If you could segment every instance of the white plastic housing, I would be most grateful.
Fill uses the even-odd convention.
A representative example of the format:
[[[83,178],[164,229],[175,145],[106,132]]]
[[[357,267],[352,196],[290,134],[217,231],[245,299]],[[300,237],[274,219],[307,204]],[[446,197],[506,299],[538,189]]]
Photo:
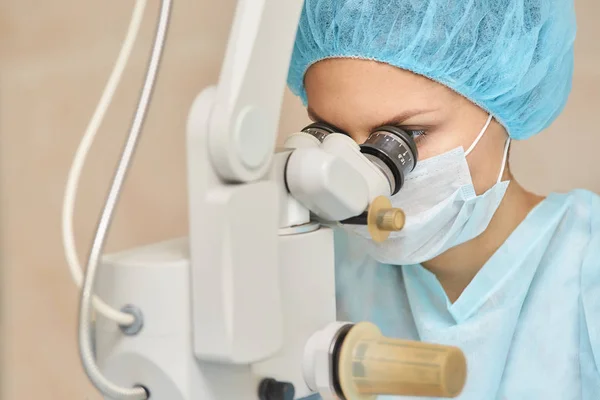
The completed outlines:
[[[281,150],[275,153],[273,161],[273,167],[271,171],[269,179],[276,183],[278,189],[279,205],[279,228],[284,228],[301,225],[310,222],[310,211],[296,199],[289,194],[286,187],[285,177],[286,165],[293,150]]]
[[[284,345],[281,351],[266,361],[254,364],[253,371],[260,376],[268,376],[279,380],[294,383],[297,398],[303,398],[313,392],[307,385],[304,379],[303,364],[305,346],[312,334],[336,320],[333,232],[326,227],[313,232],[279,237],[282,294],[284,314]]]
[[[277,184],[273,181],[264,180],[248,184],[229,185],[220,181],[210,163],[208,148],[208,120],[212,107],[215,90],[210,88],[200,94],[192,106],[188,120],[187,145],[191,275],[194,351],[200,359],[226,363],[243,364],[264,359],[278,351],[282,345],[282,313],[279,280],[278,253],[279,205]]]
[[[98,363],[103,373],[112,381],[125,387],[141,384],[150,390],[152,398],[175,400],[256,400],[258,384],[264,376],[295,384],[296,400],[314,393],[315,384],[307,385],[306,376],[316,376],[320,386],[325,385],[325,363],[307,365],[307,355],[317,350],[317,360],[323,353],[327,339],[320,329],[330,332],[336,317],[333,236],[331,229],[322,228],[313,232],[279,237],[281,280],[284,315],[284,345],[281,350],[266,360],[250,365],[237,365],[217,363],[195,359],[192,331],[192,295],[189,284],[190,264],[187,239],[178,239],[137,248],[105,257],[98,276],[97,293],[110,304],[117,308],[127,305],[135,305],[143,313],[143,328],[134,336],[126,336],[115,323],[99,315],[96,325],[96,351]],[[321,332],[318,341],[313,340],[317,331]]]
[[[320,147],[329,153],[340,157],[347,161],[364,179],[367,183],[368,187],[369,204],[378,196],[383,196],[390,197],[392,189],[388,180],[378,167],[374,164],[360,152],[360,147],[353,139],[343,134],[329,134],[323,141]]]
[[[286,175],[288,187],[291,194],[312,212],[324,219],[331,221],[340,221],[361,214],[367,207],[369,203],[369,189],[364,177],[344,159],[329,153],[320,148],[301,148],[295,150],[290,156],[287,166]]]
[[[228,365],[198,361],[194,356],[189,252],[187,239],[177,239],[130,250],[105,257],[99,272],[96,291],[100,297],[116,308],[130,304],[139,308],[143,315],[143,327],[137,335],[126,336],[115,323],[98,315],[96,326],[96,349],[98,364],[104,375],[114,383],[127,388],[141,383],[150,390],[151,399],[186,400],[223,400],[228,399],[255,400],[259,377],[252,374],[250,366]]]
[[[290,149],[305,148],[318,147],[322,144],[316,137],[306,132],[298,132],[293,134],[292,134],[285,140],[284,145],[285,148]]]
[[[351,324],[347,322],[333,322],[313,334],[307,342],[304,350],[303,367],[305,381],[311,390],[320,394],[322,400],[339,400],[333,387],[332,375],[333,365],[333,361],[331,351],[335,340],[339,331],[345,326]]]

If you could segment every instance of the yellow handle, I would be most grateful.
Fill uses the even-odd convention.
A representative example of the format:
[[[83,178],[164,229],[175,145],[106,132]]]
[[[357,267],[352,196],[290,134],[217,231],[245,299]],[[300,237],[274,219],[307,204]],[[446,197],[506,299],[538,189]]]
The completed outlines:
[[[455,347],[387,338],[383,336],[375,325],[364,322],[353,327],[345,338],[340,351],[339,362],[339,381],[346,400],[368,400],[375,399],[377,395],[388,395],[430,397],[456,397],[462,392],[466,379],[466,360],[461,350]]]

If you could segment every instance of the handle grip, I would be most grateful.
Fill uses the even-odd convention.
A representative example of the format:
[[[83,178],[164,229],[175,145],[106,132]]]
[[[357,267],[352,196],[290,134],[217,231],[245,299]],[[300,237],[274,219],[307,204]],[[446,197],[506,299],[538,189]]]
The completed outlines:
[[[353,326],[344,339],[338,358],[339,384],[346,400],[374,400],[377,395],[387,395],[454,398],[460,394],[466,381],[467,367],[466,360],[461,350],[455,347],[420,342],[386,338],[374,324],[363,322]]]

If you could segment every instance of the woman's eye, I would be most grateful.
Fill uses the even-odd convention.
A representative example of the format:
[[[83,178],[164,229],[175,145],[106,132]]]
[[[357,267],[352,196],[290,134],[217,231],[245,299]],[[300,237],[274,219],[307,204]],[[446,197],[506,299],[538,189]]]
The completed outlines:
[[[426,140],[427,136],[427,132],[426,130],[418,129],[408,129],[404,128],[404,130],[408,132],[412,137],[416,145],[420,145],[421,144]]]
[[[427,135],[427,131],[423,129],[412,129],[405,127],[398,127],[401,129],[406,132],[410,134],[415,142],[416,143],[423,140],[426,136]]]
[[[424,130],[407,130],[413,137],[414,138],[421,137],[419,136],[424,136],[428,133]]]

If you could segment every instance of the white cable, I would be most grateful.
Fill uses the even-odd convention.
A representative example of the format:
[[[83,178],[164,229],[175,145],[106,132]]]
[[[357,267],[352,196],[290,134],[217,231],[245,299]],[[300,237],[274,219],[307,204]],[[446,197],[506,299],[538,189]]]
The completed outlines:
[[[80,177],[86,158],[120,81],[135,43],[143,18],[147,0],[136,0],[128,30],[121,49],[109,79],[99,102],[76,152],[68,177],[63,203],[62,218],[62,237],[65,254],[71,275],[77,286],[81,287],[83,280],[83,272],[76,249],[73,228],[73,218],[76,195]],[[93,305],[97,312],[121,325],[130,325],[136,320],[132,315],[122,312],[111,307],[96,296],[93,297]]]
[[[146,74],[137,105],[118,165],[115,171],[98,223],[88,258],[87,267],[84,275],[80,298],[78,338],[80,358],[85,372],[92,383],[105,397],[115,400],[138,400],[147,399],[149,395],[145,388],[138,386],[132,388],[119,386],[105,376],[96,362],[91,339],[92,331],[90,322],[91,318],[93,292],[96,277],[105,243],[123,185],[134,155],[150,105],[165,45],[171,11],[172,0],[161,0],[160,10],[157,22],[155,37],[147,67]]]
[[[472,151],[478,143],[486,131],[490,124],[493,118],[493,117],[490,113],[489,115],[484,126],[474,141],[465,153],[465,156],[468,156]]]
[[[509,147],[511,142],[511,138],[509,137],[508,137],[505,143],[505,145],[503,153],[502,165],[499,176],[497,182],[498,183],[499,183],[503,180],[502,179],[505,169],[507,162]]]

